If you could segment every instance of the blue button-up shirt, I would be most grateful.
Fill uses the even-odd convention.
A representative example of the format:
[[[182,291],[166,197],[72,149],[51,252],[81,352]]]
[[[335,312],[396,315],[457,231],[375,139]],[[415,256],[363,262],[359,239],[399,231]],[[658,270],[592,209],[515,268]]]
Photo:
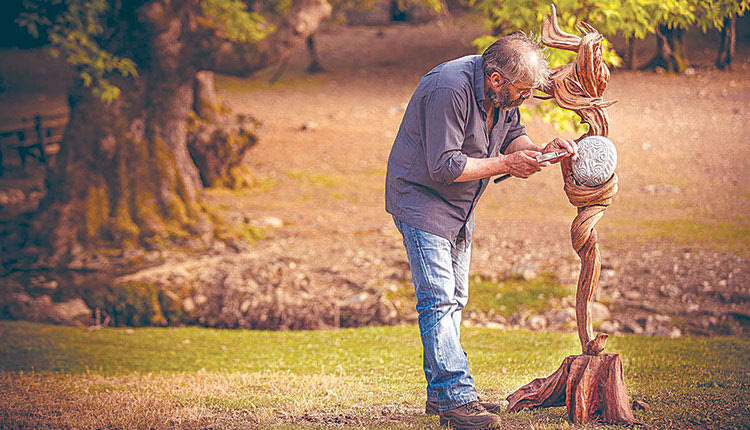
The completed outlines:
[[[517,108],[501,111],[489,135],[486,123],[487,114],[482,105],[484,98],[484,75],[481,55],[470,55],[441,64],[422,77],[407,107],[388,160],[385,193],[386,210],[402,221],[414,227],[443,237],[455,244],[460,236],[470,241],[474,230],[474,210],[477,202],[489,183],[490,178],[464,182],[454,182],[463,172],[468,158],[489,158],[504,152],[511,141],[526,133]]]

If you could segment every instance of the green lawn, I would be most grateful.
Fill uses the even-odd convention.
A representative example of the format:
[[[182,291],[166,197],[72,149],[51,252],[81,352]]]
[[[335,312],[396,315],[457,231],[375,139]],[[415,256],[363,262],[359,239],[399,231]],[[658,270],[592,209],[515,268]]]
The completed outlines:
[[[423,380],[418,330],[415,326],[379,327],[325,331],[278,332],[217,330],[191,327],[88,330],[0,320],[0,428],[156,429],[281,428],[377,428],[399,429],[438,428],[437,418],[420,414],[423,403]],[[647,428],[750,428],[750,341],[737,338],[666,338],[628,336],[610,339],[608,351],[622,354],[630,398],[647,401],[651,409],[634,412]],[[464,343],[481,396],[498,401],[533,378],[548,375],[558,367],[564,357],[578,352],[576,334],[466,328],[463,332]],[[567,424],[564,407],[503,416],[509,429],[604,428]]]

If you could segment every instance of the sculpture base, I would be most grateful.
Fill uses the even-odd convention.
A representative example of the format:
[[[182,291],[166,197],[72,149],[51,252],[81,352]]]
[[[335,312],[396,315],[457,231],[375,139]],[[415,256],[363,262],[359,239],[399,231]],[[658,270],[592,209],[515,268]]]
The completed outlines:
[[[526,408],[538,408],[560,406],[567,406],[569,418],[573,423],[580,424],[592,421],[614,424],[637,424],[625,388],[622,362],[619,354],[590,355],[578,355],[568,356],[557,371],[545,378],[538,378],[529,383],[507,397],[509,403],[507,412],[516,412]]]

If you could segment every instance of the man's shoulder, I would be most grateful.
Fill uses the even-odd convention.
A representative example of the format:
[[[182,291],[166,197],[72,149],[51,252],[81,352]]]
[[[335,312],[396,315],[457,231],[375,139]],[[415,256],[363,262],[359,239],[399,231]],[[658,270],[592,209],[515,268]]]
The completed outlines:
[[[469,55],[442,63],[423,76],[421,83],[424,90],[431,91],[439,89],[446,89],[463,92],[468,90],[472,90],[474,83],[477,62],[481,62],[481,56],[475,55]]]

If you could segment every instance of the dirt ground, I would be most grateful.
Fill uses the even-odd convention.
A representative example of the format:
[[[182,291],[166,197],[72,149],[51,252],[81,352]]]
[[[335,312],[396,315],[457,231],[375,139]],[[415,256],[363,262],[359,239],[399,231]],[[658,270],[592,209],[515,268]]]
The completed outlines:
[[[750,295],[750,188],[748,133],[750,129],[750,44],[741,30],[734,70],[720,72],[711,67],[719,34],[689,34],[688,51],[695,68],[681,76],[615,69],[604,98],[620,100],[610,108],[610,137],[618,148],[619,193],[598,226],[604,268],[597,300],[611,310],[612,330],[640,332],[630,324],[635,320],[642,329],[659,322],[669,333],[724,334],[742,333],[750,318],[747,306]],[[298,49],[278,83],[268,84],[275,68],[251,78],[217,77],[218,94],[233,108],[263,121],[262,140],[250,153],[248,164],[259,184],[247,191],[209,190],[206,197],[229,219],[258,226],[266,237],[253,246],[264,254],[283,255],[314,272],[334,274],[353,283],[377,289],[393,288],[409,279],[408,266],[398,233],[384,208],[383,193],[387,157],[406,105],[421,75],[443,61],[476,52],[470,42],[484,32],[479,21],[466,18],[449,23],[376,27],[335,27],[318,35],[318,51],[327,73],[310,75],[304,72],[308,59],[304,50]],[[500,279],[519,274],[553,273],[564,285],[575,285],[579,262],[569,243],[569,225],[576,213],[565,197],[558,166],[553,166],[527,180],[513,179],[490,186],[478,208],[471,272],[485,279]],[[13,87],[13,73],[3,75],[7,92],[0,95],[0,123],[8,122],[35,109],[65,110],[60,84],[46,83],[58,73],[54,69],[39,76],[46,93]],[[525,119],[529,136],[540,145],[557,136],[576,138],[572,132],[559,132],[536,118]],[[645,60],[655,45],[651,39],[638,44],[640,58]],[[7,190],[13,178],[4,181]],[[473,320],[487,322],[481,315]]]

